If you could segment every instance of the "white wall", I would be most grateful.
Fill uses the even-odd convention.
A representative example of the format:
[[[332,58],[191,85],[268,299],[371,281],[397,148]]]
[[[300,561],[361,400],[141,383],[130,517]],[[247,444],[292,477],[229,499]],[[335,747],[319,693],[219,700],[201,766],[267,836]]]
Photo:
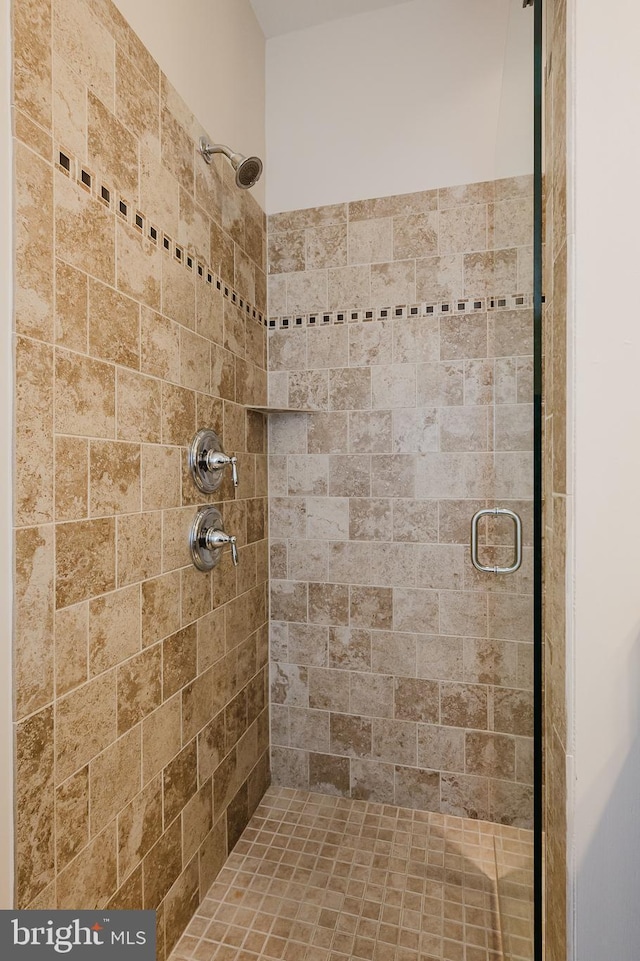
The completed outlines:
[[[640,12],[633,0],[608,0],[604,16],[601,0],[569,0],[570,15],[576,19],[569,38],[575,45],[575,244],[574,248],[575,312],[574,338],[575,516],[573,576],[575,688],[575,809],[572,814],[575,850],[575,958],[579,961],[636,961],[640,956],[640,395],[640,322],[634,301],[640,258],[640,191],[637,186],[640,167],[640,60],[636,43],[640,32]]]
[[[211,137],[243,153],[265,157],[265,39],[248,0],[139,0],[115,0],[116,4]],[[264,206],[266,173],[252,190],[257,200]]]
[[[267,211],[271,212],[400,193],[532,172],[532,10],[522,10],[521,0],[418,0],[269,39],[267,45]],[[511,91],[502,99],[505,64]],[[497,158],[499,126],[501,154],[507,148],[507,160]],[[509,29],[511,8],[520,24]]]
[[[12,569],[12,416],[13,404],[12,321],[13,252],[12,237],[12,187],[10,53],[10,0],[0,0],[0,209],[3,213],[0,219],[0,909],[13,908],[13,766],[12,733],[12,611],[13,580]]]

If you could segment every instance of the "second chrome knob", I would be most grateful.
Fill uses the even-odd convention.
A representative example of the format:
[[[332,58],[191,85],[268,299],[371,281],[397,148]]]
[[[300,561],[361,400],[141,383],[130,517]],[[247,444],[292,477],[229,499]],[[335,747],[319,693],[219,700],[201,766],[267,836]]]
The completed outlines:
[[[199,510],[191,526],[189,544],[193,563],[200,571],[211,571],[220,561],[223,549],[228,545],[231,550],[233,564],[237,567],[239,558],[236,537],[225,532],[223,528],[223,520],[219,511],[211,506]]]

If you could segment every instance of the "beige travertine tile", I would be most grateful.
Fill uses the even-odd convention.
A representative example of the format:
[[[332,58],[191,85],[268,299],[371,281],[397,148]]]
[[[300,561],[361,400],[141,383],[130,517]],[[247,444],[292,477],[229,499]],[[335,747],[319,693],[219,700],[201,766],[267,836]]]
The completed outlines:
[[[58,521],[83,519],[88,516],[89,444],[85,439],[61,436],[56,438],[55,445],[55,516]]]
[[[408,318],[401,321],[394,321],[393,350],[393,361],[395,365],[406,364],[425,363],[440,360],[440,344],[439,325],[437,320],[421,318]]]
[[[440,447],[441,451],[481,451],[489,449],[489,430],[490,424],[488,407],[453,407],[449,408],[441,408],[438,412]]]
[[[305,232],[306,244],[306,270],[345,266],[347,262],[347,224],[326,225],[307,228]]]
[[[393,539],[402,542],[435,542],[438,537],[438,518],[437,507],[433,502],[408,499],[396,499],[392,501],[393,513]]]
[[[16,851],[17,856],[16,893],[17,903],[22,906],[30,903],[54,878],[54,762],[53,709],[48,707],[19,724],[16,730]]]
[[[57,881],[57,902],[60,909],[72,910],[77,903],[87,904],[87,909],[104,908],[117,886],[117,842],[115,821],[113,822],[84,849],[81,855],[75,858],[59,875]]]
[[[120,587],[156,576],[161,573],[161,536],[162,516],[161,512],[147,512],[138,514],[122,515],[117,518],[117,555],[118,587]]]
[[[373,493],[371,487],[371,472],[370,457],[366,455],[331,455],[329,459],[329,493],[331,497],[368,497]]]
[[[194,391],[164,383],[162,385],[162,443],[180,446],[185,446],[190,443],[195,433],[196,413],[196,401]]]
[[[392,526],[391,507],[391,501],[387,499],[373,498],[350,498],[348,504],[348,525],[347,532],[350,540],[387,540]],[[330,536],[330,540],[338,540],[338,537]],[[335,503],[336,498],[332,498],[329,504]]]
[[[328,408],[329,373],[325,370],[311,370],[309,371],[290,371],[288,375],[288,386],[287,405],[292,408],[320,410]]]
[[[392,342],[393,330],[391,321],[380,321],[367,324],[355,324],[349,328],[349,367],[367,367],[380,364],[389,364],[392,359]],[[333,366],[339,366],[335,362]]]
[[[496,185],[500,181],[488,181],[438,189],[438,205],[441,210],[473,204],[490,203],[495,198]]]
[[[155,778],[118,814],[118,865],[120,877],[127,876],[141,861],[162,834],[162,788],[160,778]]]
[[[141,449],[141,476],[142,510],[158,510],[172,508],[180,507],[181,479],[181,451],[174,447],[163,447],[159,445],[144,445]]]
[[[62,346],[81,352],[88,352],[88,277],[62,261],[56,261],[55,324],[55,341]]]
[[[458,728],[450,728],[438,725],[419,724],[418,729],[418,765],[443,771],[464,772],[465,742],[465,731]]]
[[[482,358],[487,356],[488,345],[487,324],[486,314],[475,314],[440,319],[440,360],[445,361],[470,358]]]
[[[403,260],[409,258],[425,257],[425,255],[438,253],[439,215],[434,211],[424,214],[414,213],[393,217],[393,256],[395,260]]]
[[[344,309],[348,306],[355,308],[362,308],[369,307],[371,303],[371,274],[369,264],[360,266],[347,266],[332,268],[328,270],[328,300],[325,306],[331,310]],[[292,308],[288,302],[288,309]]]
[[[392,592],[389,588],[353,586],[350,590],[350,624],[357,627],[371,628],[379,630],[391,628],[393,617],[393,599]]]
[[[167,107],[161,110],[161,153],[163,162],[184,189],[193,194],[194,187],[193,147],[188,133]]]
[[[48,523],[53,519],[54,506],[51,464],[54,453],[53,438],[53,351],[48,345],[20,337],[16,341],[15,356],[16,387],[15,396],[15,411],[16,421],[19,426],[15,439],[15,501],[14,514],[16,523],[23,525]],[[33,459],[33,449],[39,449],[40,457]]]
[[[112,671],[85,684],[56,702],[55,710],[56,732],[56,782],[60,783],[98,754],[116,739],[116,672]]]
[[[485,686],[443,682],[441,686],[441,720],[444,725],[481,730],[487,730],[487,690]]]
[[[533,235],[533,217],[534,213],[533,196],[499,201],[489,206],[488,214],[489,232],[489,248],[505,248],[526,246],[531,244]]]
[[[56,696],[59,697],[86,681],[88,676],[89,605],[86,601],[75,606],[66,608],[55,613],[56,688]]]
[[[115,115],[141,142],[144,146],[155,153],[159,153],[159,103],[158,88],[150,85],[139,70],[140,60],[137,60],[138,66],[117,46],[115,64]]]
[[[100,170],[120,194],[134,203],[138,194],[138,142],[134,136],[98,98],[89,90],[87,96],[87,153],[89,164],[95,169]]]
[[[118,219],[116,226],[117,252],[117,285],[119,290],[150,308],[160,311],[161,301],[161,275],[170,256],[163,261],[161,252],[158,247],[139,232]]]
[[[468,206],[459,206],[440,211],[439,222],[439,253],[448,254],[476,251],[483,251],[487,249],[488,209],[485,204],[475,204]]]
[[[89,279],[89,350],[92,355],[104,360],[138,369],[140,361],[139,308],[137,303],[119,294],[111,288],[91,279]]]
[[[141,771],[141,730],[139,727],[127,733],[89,763],[90,832],[93,837],[121,810],[133,799],[140,789]]]
[[[197,788],[197,746],[194,740],[170,761],[163,772],[163,794],[164,816],[166,821],[171,822],[182,810],[191,798],[195,795]]]
[[[115,521],[112,517],[103,519],[61,524],[56,528],[56,607],[61,608],[115,588]]]
[[[195,625],[190,625],[167,638],[163,643],[163,698],[166,700],[197,676],[197,630]]]
[[[273,214],[268,217],[270,231],[298,230],[314,226],[343,223],[347,221],[347,204],[337,204]]]
[[[140,590],[138,586],[134,586],[89,601],[89,670],[91,676],[95,676],[125,660],[140,650]]]
[[[179,694],[166,701],[156,710],[143,720],[142,726],[143,746],[143,777],[145,784],[163,769],[166,765],[178,752],[181,746],[181,700]]]
[[[60,172],[56,172],[54,180],[55,210],[56,254],[60,259],[112,286],[115,280],[115,225],[113,215],[96,199]],[[130,292],[120,285],[126,292]]]
[[[166,252],[161,260],[162,274],[162,313],[185,327],[193,329],[195,325],[195,302],[196,294],[195,279],[193,273],[185,269],[183,264]],[[149,304],[159,309],[159,304]]]
[[[372,367],[371,374],[372,406],[376,409],[390,409],[416,407],[416,366],[412,364],[392,364],[394,365]]]
[[[58,867],[62,869],[89,843],[89,767],[85,766],[57,788],[55,799],[56,853]]]
[[[141,506],[140,483],[140,449],[139,445],[100,441],[90,443],[90,516],[100,516],[139,511]]]
[[[489,820],[489,790],[488,780],[484,778],[457,774],[443,774],[441,778],[441,809],[442,813],[485,820]]]
[[[348,235],[348,258],[349,264],[367,264],[379,262],[389,262],[393,257],[393,221],[391,217],[377,219],[353,221],[349,224]]]
[[[61,433],[81,436],[113,438],[115,434],[115,368],[108,364],[57,349],[55,359],[56,394],[55,406],[56,430]]]
[[[53,232],[53,179],[51,167],[20,143],[16,143],[14,163],[16,190],[16,212],[15,261],[16,279],[14,305],[16,330],[20,333],[49,342],[53,341],[53,278],[54,270],[53,253],[49,238]]]
[[[156,443],[160,441],[161,433],[161,399],[162,385],[158,380],[127,370],[118,368],[117,375],[117,435],[119,439],[136,442]]]
[[[533,692],[497,688],[494,693],[494,730],[524,736],[531,736],[533,728]]]
[[[427,257],[416,260],[416,300],[429,302],[446,301],[462,296],[464,291],[463,272],[463,259],[461,254],[447,254],[449,255]]]
[[[399,260],[390,263],[376,264],[371,265],[371,301],[374,305],[389,306],[408,304],[415,302],[415,260]]]
[[[180,581],[177,571],[143,582],[141,589],[142,646],[146,647],[177,631],[180,625]]]
[[[52,12],[50,3],[39,3],[29,0],[13,10],[13,80],[15,103],[35,121],[47,129],[51,129],[51,64],[52,58],[51,35]]]
[[[75,70],[82,79],[108,107],[112,108],[114,97],[115,47],[113,37],[81,0],[65,0],[65,3],[53,3],[53,45],[58,54]]]
[[[150,223],[160,231],[164,230],[172,237],[176,237],[178,232],[180,187],[174,176],[160,160],[158,153],[145,148],[141,144],[140,153],[140,208],[146,215]]]
[[[464,291],[466,296],[478,296],[489,295],[496,292],[516,289],[517,282],[518,257],[516,248],[511,248],[493,252],[481,253],[470,253],[464,255]]]
[[[329,372],[329,406],[332,411],[347,410],[361,410],[371,407],[371,373],[370,369],[362,367],[350,369],[334,369]]]
[[[416,453],[421,454],[431,451],[437,451],[439,447],[439,434],[441,446],[445,446],[442,440],[443,431],[440,414],[444,413],[431,408],[421,408],[414,410],[393,410],[393,451],[400,454]]]
[[[287,312],[293,313],[319,311],[326,310],[330,305],[330,300],[328,296],[328,279],[326,270],[310,270],[289,273],[286,275],[287,281]]]
[[[212,266],[225,283],[234,284],[234,242],[228,234],[224,232],[217,221],[212,220],[211,225],[211,230],[210,247],[212,254]]]
[[[443,680],[463,680],[463,642],[461,638],[422,635],[417,638],[416,661],[417,669],[416,673],[420,677],[435,678]]]
[[[14,129],[14,134],[16,139],[33,150],[44,160],[49,161],[51,160],[53,148],[51,135],[35,123],[25,114],[15,107],[13,111]]]
[[[187,330],[181,329],[180,334],[180,378],[182,386],[208,393],[210,389],[210,354],[209,341],[199,335]]]
[[[515,739],[502,735],[473,731],[467,731],[465,735],[465,769],[467,773],[511,780],[515,778]]]
[[[437,592],[420,589],[404,588],[399,587],[394,592],[394,630],[401,631],[423,632],[427,631],[435,633],[438,629],[439,607]],[[420,583],[428,583],[422,564],[422,557],[418,553],[417,570],[417,578]]]
[[[160,705],[162,698],[162,651],[160,645],[153,645],[118,667],[118,733],[122,734],[149,714]]]

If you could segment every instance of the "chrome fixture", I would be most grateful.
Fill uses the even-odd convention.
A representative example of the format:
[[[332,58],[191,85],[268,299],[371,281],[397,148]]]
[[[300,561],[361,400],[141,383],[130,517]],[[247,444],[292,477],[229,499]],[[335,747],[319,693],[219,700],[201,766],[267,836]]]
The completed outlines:
[[[211,163],[213,154],[220,153],[227,157],[236,172],[236,183],[239,188],[246,189],[253,187],[261,177],[263,169],[263,162],[256,156],[247,157],[237,152],[232,151],[228,146],[220,144],[210,144],[205,137],[200,137],[199,148],[202,155],[207,164]]]
[[[508,509],[502,508],[480,509],[473,517],[471,523],[471,558],[473,565],[478,571],[496,574],[507,574],[516,572],[521,566],[523,558],[522,547],[522,523],[519,515]],[[487,566],[480,563],[478,549],[478,526],[480,519],[485,516],[507,516],[513,520],[515,528],[515,553],[513,565],[507,567]]]
[[[207,507],[199,510],[191,526],[189,541],[192,560],[197,569],[204,572],[212,570],[220,561],[224,547],[230,545],[233,565],[238,566],[239,560],[236,537],[228,534],[224,531],[222,515],[215,507]]]
[[[196,434],[189,449],[189,466],[196,486],[203,492],[209,494],[215,492],[222,482],[224,468],[230,465],[232,470],[232,478],[234,487],[238,487],[239,482],[237,460],[235,456],[229,456],[223,452],[218,435],[211,429],[203,429]]]

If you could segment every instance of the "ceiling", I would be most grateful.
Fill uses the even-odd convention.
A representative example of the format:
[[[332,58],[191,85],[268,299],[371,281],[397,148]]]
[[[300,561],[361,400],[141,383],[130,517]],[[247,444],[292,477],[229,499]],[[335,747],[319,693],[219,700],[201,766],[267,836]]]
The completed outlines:
[[[252,6],[267,39],[297,30],[375,10],[400,5],[408,0],[250,0]]]

